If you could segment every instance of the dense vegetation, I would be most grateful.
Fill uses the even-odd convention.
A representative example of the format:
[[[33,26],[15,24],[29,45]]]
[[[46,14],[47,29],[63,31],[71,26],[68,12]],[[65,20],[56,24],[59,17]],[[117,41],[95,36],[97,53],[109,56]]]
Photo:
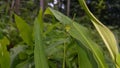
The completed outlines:
[[[1,0],[0,3],[0,57],[0,68],[120,68],[120,60],[119,45],[120,41],[119,38],[120,32],[119,24],[120,26],[119,19],[119,0],[117,1],[113,0],[105,1],[102,0],[96,1],[87,0],[85,4],[85,0],[80,0],[76,1],[72,0],[60,0],[56,3],[52,0],[40,0],[40,2],[37,0],[31,0],[27,1],[21,0],[12,1],[8,0]],[[102,23],[98,20],[100,19],[103,23]],[[111,2],[115,1],[113,4]],[[50,7],[52,8],[48,8],[48,6]],[[107,25],[108,27],[104,26]]]

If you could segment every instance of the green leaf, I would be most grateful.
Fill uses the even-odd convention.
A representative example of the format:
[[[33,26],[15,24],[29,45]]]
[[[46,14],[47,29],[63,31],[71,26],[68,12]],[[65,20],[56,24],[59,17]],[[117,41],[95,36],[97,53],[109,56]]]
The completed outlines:
[[[77,45],[76,48],[77,46],[78,57],[78,61],[79,65],[78,63],[79,67],[80,68],[93,68],[92,65],[89,60],[89,56],[88,58],[86,51],[85,53],[85,49],[84,51],[82,47],[81,49],[81,47]]]
[[[87,29],[81,25],[79,24],[78,24],[70,19],[66,16],[55,10],[49,8],[45,11],[47,11],[47,14],[49,14],[52,13],[61,23],[67,27],[67,30],[66,31],[73,37],[81,42],[84,46],[92,51],[98,64],[99,68],[108,68],[107,64],[105,62],[104,57],[102,53],[102,51],[98,45],[93,41],[90,35],[90,32],[87,30],[89,29]],[[48,12],[49,10],[49,13]]]
[[[33,68],[34,65],[33,62],[34,64],[33,60],[33,56],[27,59],[27,60],[22,62],[18,64],[17,64],[15,68]]]
[[[49,14],[53,15],[62,23],[63,23],[63,25],[69,24],[72,23],[71,19],[59,12],[50,8],[47,8],[44,14]],[[54,14],[54,12],[55,12],[55,13]],[[64,17],[65,17],[65,18],[64,19]],[[66,19],[67,19],[67,20],[66,21]],[[65,22],[63,22],[63,21],[64,21]]]
[[[10,60],[11,58],[10,64],[10,68],[15,68],[16,64],[20,63],[19,62],[18,59],[15,58],[18,58],[19,53],[25,51],[25,49],[28,47],[25,45],[17,45],[17,46],[11,49],[10,52]]]
[[[21,38],[25,41],[24,42],[28,44],[28,45],[32,45],[32,30],[30,26],[20,17],[15,14],[14,13],[15,17],[15,21],[18,29],[20,33]]]
[[[42,31],[44,30],[41,30],[41,26],[40,25],[42,24],[39,24],[44,22],[39,22],[38,18],[36,18],[34,24],[34,34],[35,42],[34,55],[35,64],[35,68],[49,68],[47,61],[47,59],[45,53],[43,39],[43,34]],[[42,14],[42,13],[41,12],[41,14]],[[41,18],[41,20],[42,20],[42,19]]]
[[[115,38],[114,34],[104,25],[91,13],[87,6],[85,2],[85,0],[79,0],[80,3],[83,8],[89,17],[96,28],[103,40],[105,44],[108,49],[111,56],[114,62],[116,57],[114,56],[118,55],[119,51],[118,53],[118,49],[117,45],[118,45]]]
[[[44,37],[46,34],[50,34],[48,33],[50,32],[56,27],[60,25],[60,23],[55,23],[57,24],[54,24],[49,27],[48,28],[46,31],[45,33],[44,31]]]
[[[97,30],[101,36],[103,40],[106,45],[106,46],[108,49],[113,60],[115,60],[115,56],[119,53],[118,50],[117,44],[118,45],[116,41],[115,36],[113,34],[108,28],[98,24],[93,21],[92,21],[95,26]]]
[[[87,32],[90,32],[85,28],[82,26],[81,26],[78,24],[74,22],[73,25],[72,27],[71,25],[71,29],[69,31],[70,35],[81,42],[84,46],[92,51],[95,56],[95,58],[98,60],[96,60],[99,66],[99,68],[107,68],[107,66],[105,62],[104,57],[100,48],[94,41],[93,42],[91,38],[89,37],[92,37],[88,35],[91,34]],[[80,31],[80,29],[81,29],[81,30]]]
[[[40,23],[40,29],[42,33],[43,31],[44,26],[43,21],[43,17],[42,10],[40,10],[37,18],[38,18],[38,22]]]
[[[118,54],[116,58],[116,62],[119,67],[120,67],[120,54]]]
[[[5,37],[2,39],[0,39],[0,68],[10,68],[10,55],[8,51],[7,50],[7,46],[5,45],[9,45],[9,40]]]

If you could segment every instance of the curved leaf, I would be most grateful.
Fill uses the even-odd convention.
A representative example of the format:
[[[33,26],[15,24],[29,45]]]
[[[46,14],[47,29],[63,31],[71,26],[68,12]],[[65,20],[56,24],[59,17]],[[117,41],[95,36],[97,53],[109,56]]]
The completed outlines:
[[[80,3],[83,8],[89,17],[96,28],[103,40],[105,44],[108,49],[111,56],[114,61],[115,61],[116,55],[118,55],[119,54],[117,45],[118,45],[115,38],[114,34],[104,25],[91,13],[87,6],[85,2],[85,0],[79,0]]]

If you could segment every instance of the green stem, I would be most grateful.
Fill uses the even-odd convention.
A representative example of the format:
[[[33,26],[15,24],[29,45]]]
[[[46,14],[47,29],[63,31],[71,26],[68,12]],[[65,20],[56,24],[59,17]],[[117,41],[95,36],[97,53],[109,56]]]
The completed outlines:
[[[63,61],[63,67],[61,68],[65,68],[65,64],[66,56],[66,46],[64,41],[64,50]]]

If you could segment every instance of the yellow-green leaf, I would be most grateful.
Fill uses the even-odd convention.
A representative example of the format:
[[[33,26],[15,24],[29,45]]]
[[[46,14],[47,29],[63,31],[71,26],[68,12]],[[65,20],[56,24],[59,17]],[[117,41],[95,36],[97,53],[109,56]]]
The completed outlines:
[[[7,37],[2,38],[4,39],[0,39],[0,68],[10,68],[10,55],[8,51],[7,50],[7,46],[5,45],[9,45],[9,39],[8,41]]]
[[[28,45],[32,45],[32,30],[30,26],[20,17],[15,14],[15,21],[18,29],[20,33],[21,38],[25,41],[24,42],[28,44]]]
[[[102,38],[107,48],[108,49],[111,56],[114,61],[115,61],[116,55],[119,53],[118,50],[117,44],[118,45],[115,38],[114,34],[104,25],[91,13],[87,6],[85,2],[85,0],[79,0],[79,2],[89,17],[92,22],[96,28],[98,32]]]
[[[116,57],[116,62],[118,67],[120,67],[120,55],[119,53]]]

